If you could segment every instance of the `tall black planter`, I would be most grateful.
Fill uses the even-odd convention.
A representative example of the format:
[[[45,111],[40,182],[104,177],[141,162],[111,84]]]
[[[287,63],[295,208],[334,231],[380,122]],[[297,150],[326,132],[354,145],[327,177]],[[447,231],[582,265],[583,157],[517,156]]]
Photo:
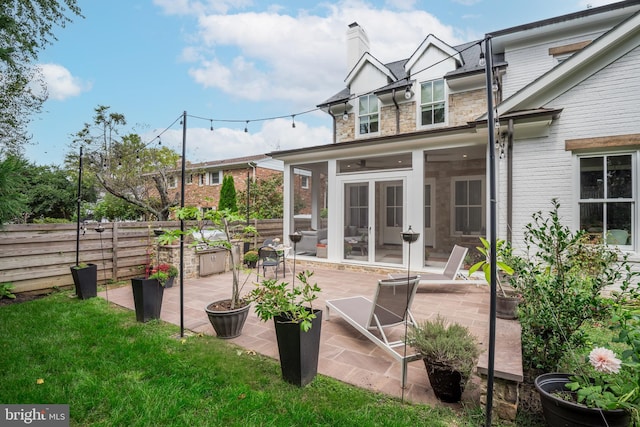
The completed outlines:
[[[157,279],[133,278],[131,280],[133,293],[136,316],[136,320],[140,322],[146,322],[153,319],[159,319],[161,311],[164,288]]]
[[[87,264],[87,267],[77,268],[73,265],[70,269],[75,285],[75,291],[78,298],[83,300],[98,296],[97,295],[97,264]]]
[[[314,310],[316,318],[312,320],[312,327],[309,331],[305,332],[300,329],[299,323],[293,323],[281,316],[275,316],[274,320],[283,379],[287,382],[302,387],[308,384],[313,380],[317,373],[322,317],[322,310]]]
[[[563,391],[567,391],[565,384],[569,382],[570,374],[558,373],[550,373],[541,375],[536,378],[534,383],[537,390],[540,395],[544,416],[546,421],[550,427],[628,427],[630,424],[630,416],[625,410],[619,410],[603,411],[593,408],[589,408],[583,405],[567,401],[555,395],[554,392]]]

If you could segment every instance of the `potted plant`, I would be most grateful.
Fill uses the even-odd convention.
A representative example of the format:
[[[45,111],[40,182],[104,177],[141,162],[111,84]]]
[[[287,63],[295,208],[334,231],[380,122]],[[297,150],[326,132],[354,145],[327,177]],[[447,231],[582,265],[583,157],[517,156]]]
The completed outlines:
[[[496,282],[499,292],[496,296],[496,316],[503,319],[517,319],[517,309],[520,297],[517,291],[511,287],[503,287],[502,281],[506,276],[510,276],[514,274],[514,270],[507,260],[511,258],[511,248],[504,240],[498,239],[496,242],[496,268],[498,272]],[[484,272],[485,278],[489,284],[491,280],[491,267],[490,263],[491,243],[482,237],[480,239],[483,247],[475,247],[483,255],[483,259],[473,265],[469,269],[469,276],[480,269]]]
[[[274,279],[266,279],[256,285],[249,297],[255,304],[255,310],[260,320],[265,322],[273,318],[276,332],[282,375],[285,381],[301,387],[306,385],[312,381],[317,373],[322,316],[322,310],[313,308],[313,301],[317,300],[317,295],[321,290],[316,283],[310,284],[309,280],[314,273],[307,271],[298,274],[299,286],[293,285],[286,282],[278,282]]]
[[[479,355],[479,348],[475,338],[466,327],[456,323],[446,325],[444,320],[439,314],[435,320],[425,321],[418,323],[409,330],[408,337],[408,342],[420,355],[424,361],[431,386],[437,398],[445,402],[459,402]]]
[[[95,264],[80,263],[70,267],[75,287],[75,291],[78,298],[83,300],[97,296],[97,265]]]
[[[640,358],[640,311],[636,308],[622,307],[614,317],[614,323],[612,327],[618,331],[618,335],[614,340],[621,354],[620,360],[615,352],[605,347],[596,347],[591,350],[587,358],[588,364],[576,366],[577,374],[553,373],[542,374],[536,377],[534,384],[540,396],[545,419],[550,427],[566,426],[569,419],[574,426],[592,426],[595,419],[599,424],[615,427],[640,426],[640,367],[637,362]]]
[[[131,280],[136,316],[136,320],[140,322],[146,322],[150,320],[160,318],[164,288],[168,278],[168,272],[161,271],[153,267],[152,261],[155,257],[155,248],[151,236],[152,232],[149,226],[146,249],[146,263],[140,267],[143,271],[143,276],[132,278]]]
[[[259,260],[258,252],[254,250],[250,250],[246,252],[245,253],[243,259],[244,264],[248,266],[247,267],[251,268],[255,268],[257,264],[258,258]]]
[[[195,221],[195,225],[183,233],[193,237],[192,247],[214,247],[224,249],[228,254],[230,267],[232,274],[231,294],[230,298],[209,303],[205,306],[205,310],[212,325],[218,337],[225,339],[235,338],[241,334],[250,306],[250,302],[241,296],[241,291],[250,276],[248,273],[241,285],[241,271],[240,254],[233,242],[235,240],[242,241],[244,236],[257,233],[255,226],[243,225],[244,218],[228,209],[222,210],[210,210],[203,213],[196,207],[182,207],[174,210],[177,219]],[[211,227],[221,230],[226,238],[209,238],[206,232]],[[167,236],[180,236],[181,230],[167,231]],[[161,242],[168,239],[161,237]]]
[[[161,263],[156,267],[152,268],[151,273],[149,276],[150,279],[156,279],[166,288],[170,288],[173,286],[175,278],[179,273],[178,268],[174,266],[167,263]]]

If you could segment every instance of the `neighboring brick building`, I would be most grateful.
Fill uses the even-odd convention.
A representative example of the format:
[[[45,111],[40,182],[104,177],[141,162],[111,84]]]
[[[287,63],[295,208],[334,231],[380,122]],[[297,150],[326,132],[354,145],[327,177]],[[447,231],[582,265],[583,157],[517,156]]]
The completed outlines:
[[[244,157],[198,163],[188,163],[186,167],[185,182],[185,206],[196,206],[202,209],[217,209],[219,201],[221,188],[224,175],[233,175],[236,192],[246,191],[248,180],[263,180],[275,175],[281,175],[283,170],[282,162],[265,155],[256,155]],[[169,180],[169,189],[180,191],[180,170],[176,170],[175,174]]]

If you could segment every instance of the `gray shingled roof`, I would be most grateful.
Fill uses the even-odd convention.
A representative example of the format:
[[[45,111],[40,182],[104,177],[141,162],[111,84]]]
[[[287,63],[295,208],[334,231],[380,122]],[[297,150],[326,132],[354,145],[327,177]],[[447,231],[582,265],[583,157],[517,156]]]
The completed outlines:
[[[478,65],[481,49],[479,41],[474,41],[452,47],[460,53],[463,63],[459,68],[446,74],[444,78],[453,78],[472,73],[479,73],[484,72],[484,69]],[[405,67],[408,58],[384,64],[395,78],[395,80],[386,85],[375,90],[373,92],[377,94],[388,92],[394,89],[403,89],[411,82],[407,78]],[[343,103],[349,100],[351,95],[349,88],[344,88],[317,106],[318,107],[325,107]],[[498,67],[506,65],[503,54],[493,54],[493,64]]]

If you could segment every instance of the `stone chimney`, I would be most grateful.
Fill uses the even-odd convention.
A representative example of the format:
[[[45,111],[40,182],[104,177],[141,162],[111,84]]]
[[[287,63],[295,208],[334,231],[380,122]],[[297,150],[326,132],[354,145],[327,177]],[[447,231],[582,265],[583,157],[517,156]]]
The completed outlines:
[[[369,40],[364,30],[357,22],[354,22],[348,26],[347,35],[347,73],[351,72],[353,68],[365,52],[369,52],[370,47],[369,44]]]

